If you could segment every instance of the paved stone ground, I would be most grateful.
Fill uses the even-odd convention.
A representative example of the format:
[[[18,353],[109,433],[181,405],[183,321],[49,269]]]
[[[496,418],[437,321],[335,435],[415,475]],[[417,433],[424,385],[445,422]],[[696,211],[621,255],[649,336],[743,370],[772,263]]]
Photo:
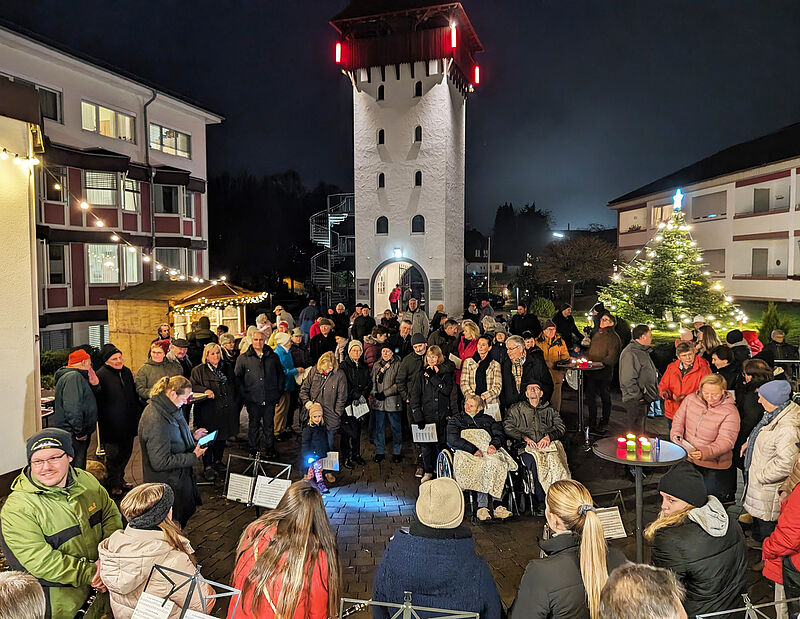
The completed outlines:
[[[370,462],[375,450],[364,437],[363,457],[368,461],[367,466],[339,473],[325,500],[327,512],[337,535],[343,565],[345,597],[368,599],[371,594],[374,574],[388,541],[397,528],[408,525],[413,516],[418,483],[414,475],[415,464],[410,446],[404,445],[405,458],[401,464]],[[245,526],[256,517],[256,509],[223,499],[224,485],[220,482],[200,486],[204,503],[188,524],[186,532],[197,551],[197,558],[207,579],[228,583],[234,565],[236,544]],[[504,604],[508,606],[513,600],[526,565],[530,560],[539,556],[537,541],[542,535],[544,519],[524,516],[506,521],[471,525],[477,551],[489,564]],[[598,505],[606,506],[614,503],[616,491],[621,491],[626,510],[623,519],[630,535],[627,539],[614,541],[630,559],[635,557],[633,479],[625,468],[602,460],[584,451],[580,437],[569,434],[566,445],[573,476],[587,485],[595,497]],[[658,512],[660,501],[656,486],[662,470],[649,474],[645,482],[645,523],[652,521]],[[755,601],[767,601],[772,595],[770,586],[759,573],[751,572],[751,598]],[[295,464],[299,447],[296,441],[278,443],[282,462]],[[564,416],[569,428],[575,425],[575,394],[565,389]],[[139,445],[128,470],[128,482],[142,482]],[[649,432],[666,434],[666,424],[661,420],[652,420],[648,428]],[[225,452],[246,455],[246,444],[237,441]],[[614,425],[615,420],[622,417],[623,409],[615,405],[611,432],[622,430]],[[228,605],[224,604],[212,613],[218,617],[224,616]],[[752,564],[760,558],[756,551],[749,551]],[[292,479],[299,479],[303,473],[293,468]],[[367,617],[368,613],[363,612],[353,617]],[[738,515],[738,508],[732,508],[732,516]],[[645,545],[645,561],[650,558]],[[243,415],[243,433],[247,418]]]

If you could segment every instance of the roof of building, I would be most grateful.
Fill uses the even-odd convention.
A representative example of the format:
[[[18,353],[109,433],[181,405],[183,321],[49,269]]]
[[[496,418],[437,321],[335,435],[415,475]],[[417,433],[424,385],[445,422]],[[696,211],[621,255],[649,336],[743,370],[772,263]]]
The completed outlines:
[[[684,187],[702,181],[800,156],[800,123],[796,123],[764,136],[734,145],[630,192],[609,202],[610,206],[665,191],[672,191],[679,187]]]
[[[66,45],[7,20],[0,18],[0,30],[4,30],[65,55],[113,74],[165,95],[224,120],[224,115],[191,98],[166,88],[126,70],[96,58],[84,52],[76,50]]]
[[[107,299],[124,300],[169,301],[177,305],[186,305],[200,298],[204,298],[209,300],[256,296],[262,294],[225,282],[219,282],[215,285],[211,282],[197,283],[186,281],[180,281],[158,280],[145,282],[125,289],[120,292],[108,295]]]
[[[441,0],[351,0],[347,7],[334,16],[331,21],[333,22],[401,12],[411,11],[423,8],[442,5],[450,5],[455,6],[461,4],[458,2],[449,2]]]

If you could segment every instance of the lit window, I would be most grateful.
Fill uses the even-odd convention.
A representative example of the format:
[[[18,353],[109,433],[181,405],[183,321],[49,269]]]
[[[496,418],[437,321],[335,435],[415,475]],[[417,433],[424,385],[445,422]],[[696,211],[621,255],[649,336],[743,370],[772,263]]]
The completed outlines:
[[[50,244],[47,246],[48,256],[48,284],[66,284],[66,245],[62,244]]]
[[[415,127],[414,137],[414,141],[417,142],[422,142],[422,127],[418,125],[418,126]]]
[[[417,215],[412,218],[411,233],[414,234],[425,234],[425,220],[423,215]]]
[[[417,97],[421,97],[423,93],[423,86],[421,81],[417,81],[415,84],[414,92],[414,96]]]
[[[422,186],[422,171],[415,171],[414,186],[420,187],[418,186]]]
[[[124,197],[122,207],[123,211],[134,212],[138,212],[140,207],[141,199],[141,189],[139,181],[131,179],[124,179]]]
[[[44,195],[46,200],[50,202],[66,202],[67,191],[66,187],[67,179],[66,168],[53,166],[47,168],[43,171],[44,177],[45,190]]]
[[[136,249],[131,247],[127,247],[123,250],[125,266],[125,284],[138,284],[140,280],[140,252]]]
[[[118,246],[114,244],[109,245],[105,244],[87,244],[89,273],[89,284],[119,284],[119,267]]]
[[[378,176],[378,188],[384,188],[385,186],[385,174],[383,173],[379,173]]]
[[[388,234],[388,218],[384,216],[379,216],[376,221],[376,234],[384,235]]]
[[[179,214],[179,189],[177,186],[159,185],[154,185],[155,207],[155,213],[166,214]]]
[[[118,176],[116,172],[84,171],[84,182],[85,198],[88,203],[92,205],[103,206],[117,206],[119,193]]]
[[[155,258],[164,268],[159,272],[159,276],[163,279],[169,279],[169,270],[176,270],[180,271],[182,269],[181,262],[181,256],[182,250],[178,248],[155,248]]]
[[[377,144],[381,145],[385,143],[385,133],[384,129],[379,129],[381,130],[378,130]]]
[[[383,85],[379,85],[381,86],[378,86],[377,95],[377,100],[380,101],[384,100],[384,96],[385,90]]]
[[[150,148],[161,151],[168,154],[186,158],[191,158],[191,137],[189,134],[165,127],[154,123],[150,123],[149,134],[149,138]]]
[[[87,131],[94,132],[107,137],[123,140],[135,143],[135,117],[100,105],[82,101],[81,108],[82,128]]]

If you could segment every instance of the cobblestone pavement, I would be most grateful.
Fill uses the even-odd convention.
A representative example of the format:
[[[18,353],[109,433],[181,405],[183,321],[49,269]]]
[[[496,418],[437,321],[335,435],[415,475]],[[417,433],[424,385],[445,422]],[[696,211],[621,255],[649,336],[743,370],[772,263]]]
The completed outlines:
[[[344,596],[353,598],[368,599],[371,595],[374,573],[389,539],[399,527],[408,525],[413,516],[418,484],[414,475],[415,463],[411,446],[404,443],[404,461],[400,464],[371,462],[374,452],[365,435],[362,453],[368,464],[353,471],[341,471],[324,500],[328,515],[337,535],[344,573]],[[197,552],[197,559],[206,578],[223,583],[228,583],[234,565],[236,545],[245,526],[256,517],[256,509],[223,499],[224,485],[221,480],[213,484],[201,485],[203,504],[189,522],[186,532]],[[486,559],[495,578],[504,605],[511,605],[526,565],[530,560],[539,556],[537,541],[542,534],[544,519],[525,515],[519,518],[481,524],[471,524],[477,552]],[[568,435],[566,445],[573,477],[585,483],[595,496],[598,505],[607,506],[614,503],[618,489],[626,507],[623,516],[629,538],[613,542],[630,558],[635,557],[633,479],[624,467],[600,460],[584,450],[580,436]],[[661,501],[657,491],[657,480],[663,469],[649,474],[645,482],[645,523],[655,518]],[[771,588],[759,573],[751,572],[751,596],[754,601],[771,599]],[[281,462],[296,464],[299,440],[277,443]],[[128,470],[128,481],[141,483],[140,453],[137,445]],[[568,426],[574,426],[575,395],[565,389],[564,416]],[[227,449],[226,453],[246,455],[246,444],[238,442]],[[649,433],[666,432],[666,424],[660,419],[648,427]],[[615,406],[611,432],[622,429],[614,427],[615,417],[622,418],[623,408]],[[218,617],[225,616],[227,604],[223,604],[212,613]],[[750,559],[753,564],[759,559],[758,552],[750,550]],[[302,473],[294,467],[291,478],[299,479]],[[244,436],[246,419],[243,414],[240,438]],[[732,516],[738,515],[738,508],[731,508]],[[368,617],[366,611],[352,617]],[[646,547],[645,560],[649,559]]]

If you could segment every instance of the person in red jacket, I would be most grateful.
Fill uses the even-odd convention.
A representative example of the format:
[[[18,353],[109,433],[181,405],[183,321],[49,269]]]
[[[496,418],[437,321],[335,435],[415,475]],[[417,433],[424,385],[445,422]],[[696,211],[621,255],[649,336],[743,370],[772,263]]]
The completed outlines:
[[[676,347],[677,360],[669,364],[659,384],[659,392],[664,401],[665,415],[671,428],[672,420],[680,405],[687,395],[698,391],[701,379],[711,373],[709,365],[702,357],[696,356],[693,345],[688,342],[681,342]]]
[[[775,583],[775,600],[800,597],[800,491],[797,485],[787,497],[779,489],[779,494],[783,499],[776,527],[772,534],[763,541],[762,554],[764,564],[763,576]],[[795,617],[800,611],[800,603],[791,601],[788,605],[789,616]]]
[[[337,616],[341,584],[341,570],[335,537],[331,529],[320,493],[307,482],[302,480],[292,484],[281,499],[276,508],[267,512],[247,527],[239,542],[232,586],[242,591],[241,606],[235,617],[245,619],[272,619],[279,617],[298,619],[324,619]],[[231,619],[237,607],[237,598],[231,598],[227,617]]]

